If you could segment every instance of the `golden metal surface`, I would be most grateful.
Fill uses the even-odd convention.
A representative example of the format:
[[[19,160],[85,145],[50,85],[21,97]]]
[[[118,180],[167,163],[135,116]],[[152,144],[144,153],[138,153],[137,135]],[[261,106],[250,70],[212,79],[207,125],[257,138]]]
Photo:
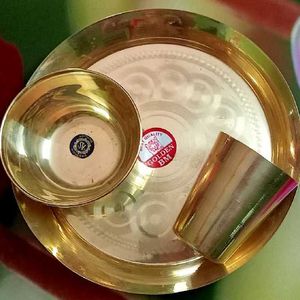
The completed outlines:
[[[123,181],[133,167],[138,154],[141,137],[141,127],[138,113],[135,106],[127,92],[118,84],[106,76],[90,71],[74,69],[55,73],[43,78],[24,89],[14,100],[5,115],[1,129],[1,158],[7,172],[12,181],[26,194],[33,199],[49,205],[64,207],[84,204],[99,199],[110,192]]]
[[[68,39],[56,48],[39,67],[32,78],[34,80],[50,72],[69,67],[88,67],[103,58],[119,50],[146,44],[170,44],[184,46],[204,52],[218,58],[240,75],[256,95],[264,111],[270,130],[272,146],[272,161],[295,179],[299,177],[299,117],[295,103],[288,87],[279,71],[265,54],[249,40],[239,33],[216,21],[192,13],[163,9],[130,12],[108,18],[92,25]],[[102,207],[96,215],[95,206],[88,206],[73,211],[52,209],[32,201],[21,192],[15,189],[17,199],[23,215],[31,229],[44,246],[64,264],[75,272],[92,281],[119,290],[135,293],[158,294],[179,292],[203,286],[219,279],[246,263],[272,236],[284,218],[294,197],[294,193],[281,203],[247,239],[224,266],[209,262],[196,254],[188,253],[186,260],[176,254],[164,252],[148,261],[144,260],[125,260],[111,253],[102,251],[93,244],[94,240],[85,238],[70,224],[80,212],[79,218],[84,214],[84,222],[91,220],[92,228],[88,223],[86,236],[95,232],[94,238],[105,235],[97,230],[104,224],[105,217],[101,219],[101,213],[106,214]],[[112,200],[111,210],[123,210],[124,206],[114,202],[114,194],[123,191],[122,205],[131,201],[134,210],[139,203],[132,201],[141,195],[153,176],[151,170],[145,170],[145,166],[138,162],[128,177],[128,181],[123,182],[117,190],[107,196]],[[121,243],[116,243],[116,249],[123,250]],[[157,243],[152,241],[151,246]]]
[[[225,133],[220,133],[182,209],[174,226],[174,231],[181,239],[206,258],[217,263],[224,263],[233,255],[246,239],[285,197],[297,187],[297,182],[254,150]]]

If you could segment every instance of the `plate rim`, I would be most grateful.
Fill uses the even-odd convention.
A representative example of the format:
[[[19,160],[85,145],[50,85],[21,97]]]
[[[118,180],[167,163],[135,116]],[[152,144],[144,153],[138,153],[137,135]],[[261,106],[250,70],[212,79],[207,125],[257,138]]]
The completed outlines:
[[[270,128],[272,143],[274,145],[272,161],[276,163],[294,178],[299,178],[300,162],[297,158],[296,147],[299,143],[300,130],[299,123],[299,114],[295,102],[288,86],[278,69],[268,57],[252,42],[247,38],[226,25],[212,19],[190,12],[166,9],[147,9],[122,13],[108,17],[93,24],[76,33],[63,42],[52,51],[41,64],[30,79],[32,81],[45,72],[45,66],[49,68],[49,60],[51,61],[61,47],[66,47],[62,52],[70,49],[70,41],[82,33],[87,32],[94,27],[103,30],[104,26],[109,33],[111,24],[125,28],[130,27],[130,20],[140,18],[144,20],[152,16],[158,16],[162,21],[166,17],[168,22],[166,26],[171,28],[179,26],[180,20],[185,24],[193,24],[198,32],[204,32],[209,41],[222,41],[222,50],[237,50],[225,55],[220,52],[216,55],[219,59],[218,55],[229,60],[230,66],[240,75],[241,70],[237,65],[237,61],[230,61],[230,55],[240,55],[238,61],[245,64],[251,60],[253,70],[265,80],[272,87],[273,99],[281,99],[282,103],[277,102],[278,108],[286,112],[291,111],[291,117],[286,117],[279,121],[282,126],[281,131],[288,129],[288,138],[284,143],[280,140],[281,136],[275,132],[276,124],[272,121],[272,133]],[[162,294],[171,293],[193,289],[209,284],[227,275],[246,263],[272,236],[277,230],[284,218],[294,198],[294,193],[281,204],[263,224],[270,227],[268,237],[258,246],[250,239],[245,251],[240,251],[233,256],[226,265],[225,269],[204,260],[199,268],[187,265],[187,269],[194,267],[194,271],[185,277],[176,275],[171,278],[171,282],[154,281],[150,283],[145,280],[152,274],[156,277],[160,269],[164,275],[174,273],[173,266],[168,264],[161,270],[159,265],[147,264],[145,278],[124,278],[127,263],[123,261],[118,265],[123,271],[123,278],[117,271],[114,279],[108,273],[105,279],[101,278],[97,273],[90,275],[85,267],[76,265],[72,258],[73,252],[66,249],[61,249],[54,255],[53,250],[54,244],[50,237],[45,238],[44,234],[52,228],[49,224],[56,225],[56,237],[61,244],[66,236],[62,231],[61,225],[52,215],[52,208],[34,203],[14,187],[15,195],[19,206],[25,220],[33,232],[45,247],[51,253],[66,266],[79,275],[96,283],[121,291],[143,294]],[[253,82],[250,77],[243,74],[242,78],[257,92]],[[175,36],[168,36],[166,41],[182,43],[182,39]],[[149,37],[152,43],[162,40],[161,37]],[[270,101],[264,103],[263,110],[269,109]],[[276,225],[268,224],[271,218],[276,218]],[[203,264],[207,266],[207,274],[202,274]],[[210,270],[214,270],[216,276],[209,277]],[[135,45],[136,39],[131,44],[125,43],[126,47]],[[40,216],[35,215],[38,210],[43,211]],[[266,95],[258,94],[261,105],[261,97]],[[271,108],[269,115],[275,113]],[[69,242],[76,237],[74,232],[72,238]],[[181,283],[176,289],[176,283]],[[291,154],[291,147],[295,148]],[[143,44],[148,42],[142,39]],[[138,265],[133,262],[129,265]],[[107,273],[111,272],[108,267]],[[103,54],[110,52],[106,50]],[[194,41],[190,41],[192,46]],[[66,232],[70,233],[68,228]],[[266,116],[269,125],[269,120]],[[90,65],[94,63],[95,59]]]

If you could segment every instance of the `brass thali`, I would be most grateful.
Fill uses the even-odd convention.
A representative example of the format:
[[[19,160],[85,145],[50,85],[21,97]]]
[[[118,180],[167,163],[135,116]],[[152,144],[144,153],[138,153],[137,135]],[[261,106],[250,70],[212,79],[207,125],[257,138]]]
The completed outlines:
[[[44,61],[31,78],[31,82],[49,73],[66,68],[88,68],[105,73],[117,81],[127,89],[135,101],[140,112],[145,136],[150,133],[170,140],[175,149],[164,162],[157,158],[140,155],[139,159],[127,179],[114,191],[104,199],[80,208],[58,209],[35,203],[14,187],[16,197],[23,216],[33,232],[46,249],[71,270],[92,281],[111,288],[132,293],[159,294],[179,292],[200,287],[220,279],[246,263],[272,236],[283,220],[294,198],[294,193],[282,202],[224,266],[208,262],[179,241],[172,232],[173,223],[217,133],[222,130],[240,139],[283,169],[294,178],[298,180],[300,167],[297,150],[299,146],[299,117],[296,105],[289,89],[278,69],[262,51],[244,36],[221,23],[197,14],[173,10],[154,9],[123,13],[100,21],[75,34],[58,46]],[[158,144],[146,145],[154,147],[163,142],[157,140]]]

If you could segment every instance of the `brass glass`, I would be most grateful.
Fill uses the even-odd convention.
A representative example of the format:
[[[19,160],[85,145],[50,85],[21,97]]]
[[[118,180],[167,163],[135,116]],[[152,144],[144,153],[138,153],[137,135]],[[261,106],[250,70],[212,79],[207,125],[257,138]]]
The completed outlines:
[[[274,64],[262,51],[244,36],[223,24],[203,16],[187,12],[173,10],[155,9],[149,10],[129,12],[107,18],[96,23],[69,38],[57,47],[45,60],[36,71],[31,80],[32,81],[53,71],[69,67],[80,67],[87,68],[97,61],[116,51],[137,45],[160,43],[183,45],[211,54],[227,64],[245,80],[257,96],[263,109],[268,122],[272,141],[272,161],[295,179],[299,178],[300,165],[299,160],[299,117],[296,105],[287,84]],[[193,258],[177,261],[170,263],[136,263],[119,259],[100,251],[78,235],[66,220],[66,211],[50,208],[33,201],[15,187],[15,193],[21,212],[31,229],[43,245],[58,259],[73,271],[90,280],[114,289],[135,293],[158,294],[178,292],[200,287],[215,281],[232,272],[247,262],[272,236],[283,220],[292,202],[294,195],[293,191],[264,221],[247,239],[224,266],[210,262],[195,253]],[[132,180],[131,188],[135,191],[140,191],[140,182]],[[130,180],[140,176],[138,169],[133,169],[129,176]]]
[[[225,263],[237,250],[251,233],[272,211],[275,207],[281,203],[290,192],[296,188],[297,182],[255,151],[227,134],[220,133],[184,205],[174,226],[174,231],[178,236],[206,258],[217,263]]]
[[[15,185],[31,198],[49,205],[63,207],[83,204],[93,201],[102,197],[119,185],[131,170],[137,158],[141,136],[141,130],[139,116],[135,106],[127,92],[118,84],[106,76],[93,72],[82,70],[68,70],[52,74],[43,78],[24,89],[14,100],[10,106],[3,120],[1,130],[1,156],[3,164],[9,176]],[[71,136],[76,134],[76,127],[85,122],[95,122],[96,126],[103,126],[102,132],[91,132],[79,132],[83,136],[83,147],[89,147],[90,153],[78,151],[80,145],[76,145],[77,157],[71,153],[69,147],[75,146],[63,129],[67,127]],[[102,149],[108,145],[100,144],[99,135],[104,134],[106,130],[110,130],[106,139],[115,137],[110,141],[118,146],[118,151],[112,162],[114,168],[107,171],[100,167],[106,164]],[[102,178],[90,176],[90,181],[81,182],[87,178],[86,172],[91,172],[104,174]],[[67,181],[64,176],[75,176],[72,181]],[[69,167],[70,172],[59,174],[57,170],[67,171]],[[87,130],[84,123],[79,130]],[[98,169],[92,170],[96,161]],[[94,141],[89,137],[85,133],[93,136]],[[56,135],[60,129],[63,134]],[[77,138],[77,143],[82,140]]]

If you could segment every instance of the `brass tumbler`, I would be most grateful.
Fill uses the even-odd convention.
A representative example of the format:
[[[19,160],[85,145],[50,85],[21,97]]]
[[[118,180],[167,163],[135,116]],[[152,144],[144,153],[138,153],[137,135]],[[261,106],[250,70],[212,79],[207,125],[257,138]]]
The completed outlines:
[[[174,226],[174,230],[177,236],[209,260],[219,263],[225,263],[253,231],[278,204],[297,186],[297,182],[283,171],[256,152],[232,137],[224,133],[220,133],[210,154],[200,173]]]

